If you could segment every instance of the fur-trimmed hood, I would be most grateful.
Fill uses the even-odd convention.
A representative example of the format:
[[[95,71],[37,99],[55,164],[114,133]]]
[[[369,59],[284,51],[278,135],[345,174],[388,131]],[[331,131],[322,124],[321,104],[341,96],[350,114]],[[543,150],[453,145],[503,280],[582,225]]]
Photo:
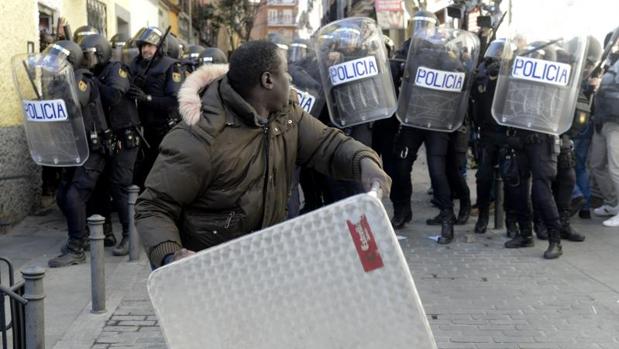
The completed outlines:
[[[208,64],[202,66],[197,70],[188,76],[178,92],[179,110],[184,122],[191,126],[196,125],[200,119],[201,113],[201,98],[198,92],[227,73],[228,69],[228,64]]]

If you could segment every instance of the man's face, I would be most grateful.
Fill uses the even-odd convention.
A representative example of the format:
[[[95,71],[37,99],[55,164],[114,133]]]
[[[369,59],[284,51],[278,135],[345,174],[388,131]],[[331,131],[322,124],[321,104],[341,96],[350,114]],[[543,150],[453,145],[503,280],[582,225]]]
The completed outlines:
[[[291,78],[288,72],[288,66],[286,56],[281,50],[278,50],[278,54],[280,62],[279,66],[275,70],[271,72],[273,81],[273,96],[274,108],[279,109],[284,108],[288,103],[289,96],[290,90],[290,82]]]
[[[144,59],[149,60],[153,58],[156,52],[157,46],[147,43],[146,43],[142,45],[141,50],[141,54]]]

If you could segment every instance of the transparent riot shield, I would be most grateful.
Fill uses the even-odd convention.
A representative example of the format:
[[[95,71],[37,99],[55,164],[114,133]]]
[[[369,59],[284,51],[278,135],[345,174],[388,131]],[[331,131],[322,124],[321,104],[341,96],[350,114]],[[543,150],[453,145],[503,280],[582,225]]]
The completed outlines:
[[[310,74],[318,71],[317,63],[315,60],[289,64],[288,71],[292,78],[291,88],[297,93],[299,104],[305,111],[318,118],[324,106],[325,102],[324,96],[320,82],[315,79],[316,78]],[[307,66],[309,65],[316,65],[313,67]]]
[[[148,291],[169,348],[232,349],[348,348],[364,349],[387,348],[392,349],[437,348],[414,282],[400,246],[381,201],[369,194],[361,194],[266,229],[200,252],[195,255],[155,270],[148,279]]]
[[[411,42],[398,101],[398,107],[396,115],[402,124],[406,126],[445,132],[451,132],[457,129],[462,125],[468,105],[468,99],[473,80],[473,74],[479,54],[479,39],[470,32],[449,28],[438,28],[429,32],[416,33]]]
[[[315,34],[314,41],[315,51],[318,56],[322,85],[325,92],[326,101],[331,119],[334,125],[343,128],[391,117],[396,108],[396,96],[382,34],[372,19],[352,17],[333,22],[323,27]]]
[[[544,38],[539,36],[516,33],[509,40],[516,49],[512,52],[509,45],[505,45],[492,108],[493,117],[500,125],[556,135],[566,132],[571,126],[578,96],[584,54],[586,47],[586,36]]]
[[[82,165],[87,159],[89,155],[88,143],[77,93],[77,88],[72,67],[65,59],[37,54],[15,55],[12,59],[12,68],[15,87],[20,96],[26,135],[32,159],[39,165],[62,167]]]

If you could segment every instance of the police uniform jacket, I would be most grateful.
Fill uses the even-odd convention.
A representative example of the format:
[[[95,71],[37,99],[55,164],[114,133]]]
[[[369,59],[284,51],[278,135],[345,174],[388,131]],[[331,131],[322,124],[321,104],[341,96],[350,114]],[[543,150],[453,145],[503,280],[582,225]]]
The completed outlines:
[[[286,219],[286,207],[291,189],[293,172],[297,165],[311,167],[339,179],[360,180],[360,161],[367,156],[380,164],[375,152],[337,130],[326,126],[300,108],[296,102],[296,95],[292,94],[287,107],[263,120],[256,112],[230,85],[221,65],[205,65],[188,78],[179,95],[181,114],[184,120],[167,134],[160,147],[160,153],[146,181],[145,188],[136,205],[136,223],[151,263],[155,266],[161,265],[163,258],[183,247],[197,251],[275,224]],[[200,101],[197,93],[205,84],[210,84]]]
[[[183,72],[179,62],[176,60],[166,56],[153,58],[156,59],[152,64],[147,76],[143,76],[148,63],[138,55],[130,64],[129,68],[133,79],[140,77],[144,79],[141,87],[144,92],[152,97],[151,101],[138,102],[138,109],[141,121],[144,127],[166,131],[168,130],[168,119],[174,119],[178,109],[177,94],[183,79]]]
[[[104,110],[111,128],[114,130],[119,130],[132,127],[139,124],[138,112],[134,101],[127,97],[126,94],[129,89],[130,85],[127,68],[123,66],[121,62],[108,62],[97,75],[97,79],[101,83],[98,85]]]

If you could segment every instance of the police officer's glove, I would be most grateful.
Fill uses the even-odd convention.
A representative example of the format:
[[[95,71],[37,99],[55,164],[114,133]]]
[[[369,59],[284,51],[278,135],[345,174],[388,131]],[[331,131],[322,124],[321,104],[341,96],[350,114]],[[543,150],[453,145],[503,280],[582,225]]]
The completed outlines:
[[[127,93],[127,96],[132,99],[134,99],[137,101],[143,102],[146,101],[150,101],[151,99],[150,95],[146,94],[143,90],[135,85],[132,84],[129,89]]]
[[[361,159],[360,165],[361,171],[361,180],[364,190],[369,192],[372,188],[373,184],[377,183],[382,191],[382,195],[385,197],[389,196],[392,180],[375,161],[368,157],[366,157]]]

